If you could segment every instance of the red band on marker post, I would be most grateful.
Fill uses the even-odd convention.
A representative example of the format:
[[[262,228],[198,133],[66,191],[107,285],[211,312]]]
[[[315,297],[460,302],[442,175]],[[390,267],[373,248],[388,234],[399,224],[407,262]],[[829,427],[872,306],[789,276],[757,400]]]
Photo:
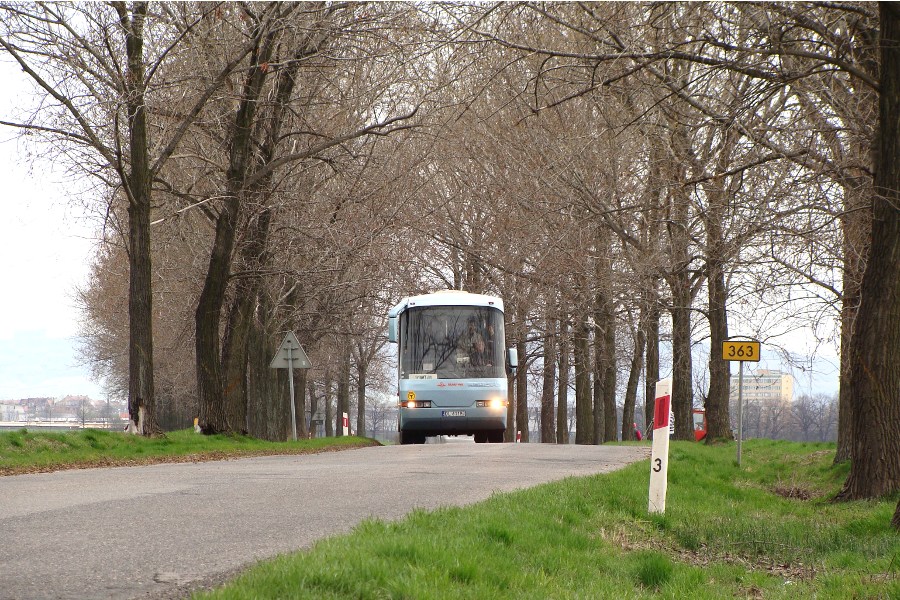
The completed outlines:
[[[670,403],[670,395],[665,395],[655,399],[653,430],[655,430],[669,427]]]

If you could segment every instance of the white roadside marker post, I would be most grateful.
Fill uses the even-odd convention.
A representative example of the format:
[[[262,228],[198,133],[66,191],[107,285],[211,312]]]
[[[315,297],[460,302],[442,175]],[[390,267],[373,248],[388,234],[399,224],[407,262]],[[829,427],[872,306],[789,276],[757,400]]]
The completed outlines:
[[[651,466],[649,490],[649,513],[665,513],[665,508],[667,485],[668,453],[669,449],[671,407],[671,392],[672,382],[670,377],[656,383],[651,455]]]

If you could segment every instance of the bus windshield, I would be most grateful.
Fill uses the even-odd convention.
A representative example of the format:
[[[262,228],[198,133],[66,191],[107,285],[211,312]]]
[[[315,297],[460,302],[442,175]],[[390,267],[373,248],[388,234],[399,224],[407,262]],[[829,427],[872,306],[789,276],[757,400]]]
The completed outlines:
[[[427,306],[410,308],[401,315],[399,345],[400,379],[425,379],[500,378],[505,376],[504,349],[504,322],[502,312],[496,308],[465,306]]]

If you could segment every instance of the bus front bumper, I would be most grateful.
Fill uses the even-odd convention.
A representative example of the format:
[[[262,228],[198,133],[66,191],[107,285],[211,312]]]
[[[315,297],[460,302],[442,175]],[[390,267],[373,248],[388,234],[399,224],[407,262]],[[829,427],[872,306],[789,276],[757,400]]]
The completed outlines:
[[[423,433],[429,435],[464,435],[487,431],[505,430],[507,423],[506,407],[501,409],[468,407],[463,409],[421,408],[400,408],[399,423],[400,431]]]

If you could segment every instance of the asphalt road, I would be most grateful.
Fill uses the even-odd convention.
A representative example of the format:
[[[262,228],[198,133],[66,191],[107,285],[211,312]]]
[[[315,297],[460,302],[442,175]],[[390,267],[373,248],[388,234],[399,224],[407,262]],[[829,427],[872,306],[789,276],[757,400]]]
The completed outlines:
[[[67,471],[0,478],[0,599],[181,598],[191,590],[219,583],[259,559],[310,547],[317,539],[348,531],[365,518],[398,519],[413,509],[475,503],[499,491],[509,491],[567,477],[611,471],[649,456],[649,448],[637,447],[518,444],[476,444],[459,439],[456,443],[378,447],[314,455],[255,458],[215,462]]]

